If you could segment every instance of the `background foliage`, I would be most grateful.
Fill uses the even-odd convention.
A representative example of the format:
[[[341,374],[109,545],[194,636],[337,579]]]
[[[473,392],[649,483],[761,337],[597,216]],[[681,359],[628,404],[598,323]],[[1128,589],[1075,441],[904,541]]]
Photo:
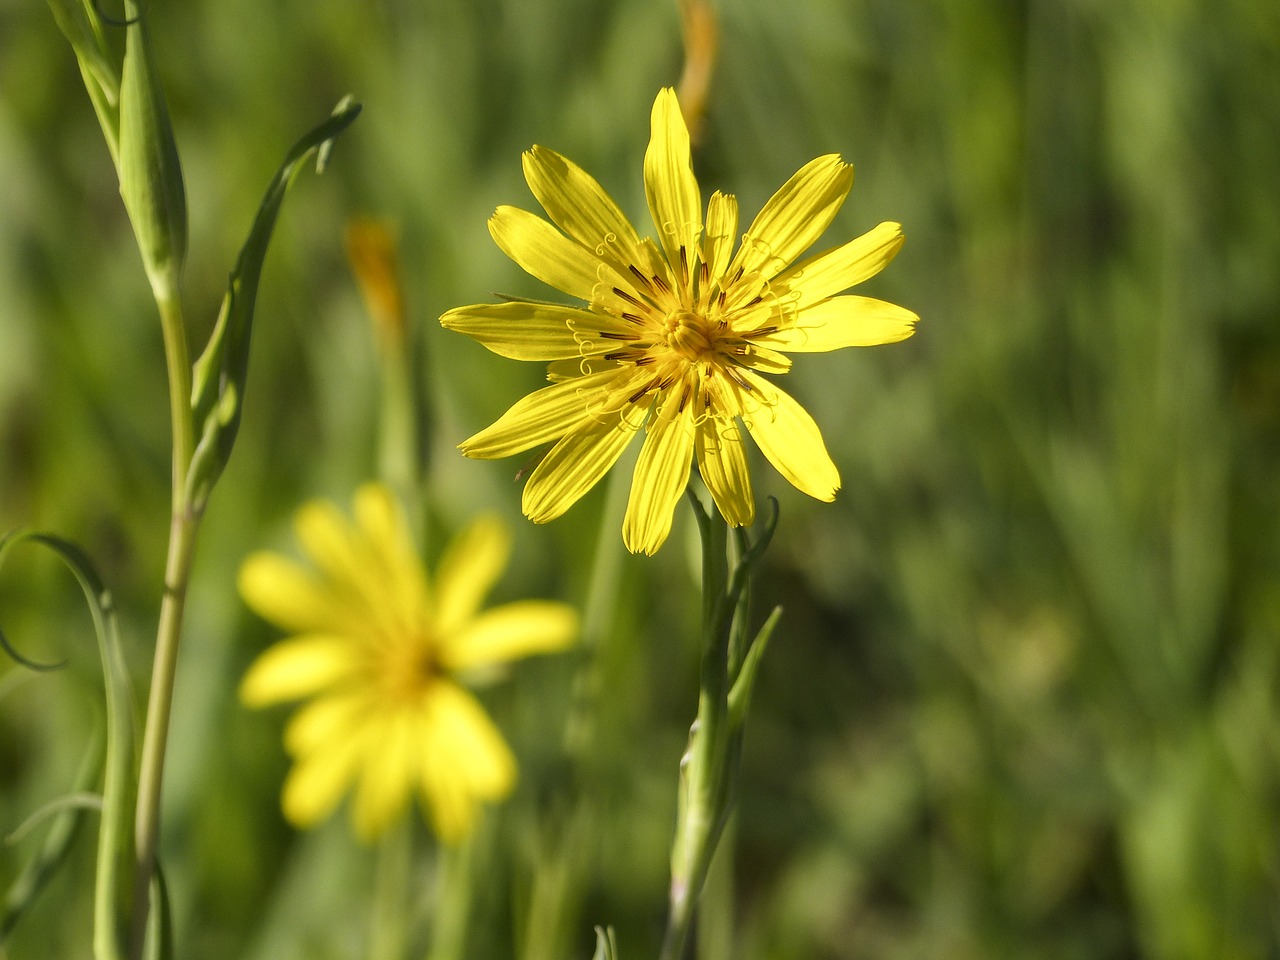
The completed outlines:
[[[892,218],[905,224],[907,247],[867,291],[919,311],[919,335],[898,346],[801,358],[788,381],[822,426],[845,486],[834,506],[810,503],[770,472],[756,486],[781,498],[783,516],[760,601],[787,607],[754,701],[733,856],[723,856],[703,921],[708,958],[1255,958],[1280,956],[1277,460],[1280,456],[1280,11],[1257,2],[883,0],[720,0],[720,54],[698,166],[705,187],[736,192],[748,212],[811,156],[838,150],[859,176],[831,242]],[[515,462],[465,462],[452,448],[539,381],[539,369],[499,359],[434,324],[442,310],[502,292],[547,296],[491,245],[484,221],[499,202],[530,206],[518,153],[538,141],[586,166],[643,223],[640,169],[653,93],[679,76],[681,52],[675,4],[578,0],[154,1],[149,10],[187,177],[193,231],[186,303],[201,343],[264,184],[287,146],[349,90],[366,105],[323,179],[306,178],[286,208],[265,269],[244,428],[203,532],[179,677],[166,792],[165,850],[184,957],[358,957],[373,859],[338,820],[311,835],[293,835],[278,814],[283,714],[247,714],[233,694],[245,664],[272,636],[234,596],[235,567],[253,547],[292,548],[287,518],[307,496],[344,500],[374,470],[375,354],[340,238],[350,216],[372,213],[398,222],[409,305],[421,333],[432,422],[427,471],[433,547],[478,508],[499,509],[517,524],[517,562],[500,593],[584,599],[604,492],[545,529],[519,520]],[[145,674],[164,551],[168,442],[160,333],[111,169],[70,51],[41,2],[0,0],[0,526],[51,529],[85,544],[115,588],[139,678]],[[567,956],[589,955],[592,923],[615,923],[626,959],[652,955],[661,929],[675,769],[696,693],[692,524],[679,515],[676,536],[654,562],[628,558],[602,670],[601,758],[589,773],[594,829],[575,835],[558,828],[570,791],[557,746],[575,658],[526,665],[485,696],[522,757],[522,787],[477,841],[485,883],[474,907],[471,957],[525,956],[530,882],[550,843],[577,844],[587,877]],[[72,781],[100,700],[88,622],[67,579],[33,553],[0,580],[0,625],[32,657],[70,660],[68,671],[31,678],[0,664],[0,830],[7,832]],[[87,836],[10,949],[14,960],[82,954],[92,847]],[[413,896],[427,913],[439,874],[425,857]],[[17,872],[21,848],[0,849],[0,884]]]

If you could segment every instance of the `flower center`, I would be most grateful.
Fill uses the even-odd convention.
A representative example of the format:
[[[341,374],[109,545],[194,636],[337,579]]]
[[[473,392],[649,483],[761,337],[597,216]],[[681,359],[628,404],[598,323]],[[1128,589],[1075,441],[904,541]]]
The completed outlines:
[[[663,323],[663,334],[667,346],[686,359],[694,362],[707,359],[716,350],[716,339],[706,319],[700,315],[687,310],[678,310],[667,315]]]
[[[430,644],[418,641],[395,644],[383,652],[379,666],[383,688],[388,698],[400,701],[417,699],[440,672],[431,651]]]

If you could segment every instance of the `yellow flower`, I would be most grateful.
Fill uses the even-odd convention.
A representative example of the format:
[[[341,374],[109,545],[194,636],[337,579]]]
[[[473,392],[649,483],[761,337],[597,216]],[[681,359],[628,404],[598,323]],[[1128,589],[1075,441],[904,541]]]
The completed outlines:
[[[510,552],[510,533],[495,517],[479,518],[447,548],[432,586],[414,547],[399,503],[385,486],[369,483],[355,493],[355,524],[333,504],[315,500],[297,512],[296,535],[317,569],[307,569],[281,555],[263,552],[248,557],[240,572],[239,589],[251,608],[293,635],[267,649],[250,667],[240,689],[242,702],[254,707],[307,698],[285,729],[285,747],[296,760],[283,789],[283,809],[290,822],[305,828],[326,819],[354,781],[353,823],[360,838],[374,839],[401,813],[414,791],[421,797],[440,838],[453,843],[467,834],[480,802],[502,799],[513,787],[517,767],[508,747],[476,699],[459,684],[456,676],[531,654],[562,649],[576,636],[578,618],[568,606],[548,601],[519,601],[480,612],[481,603],[505,566]]]
[[[537,145],[523,156],[526,180],[553,223],[520,209],[502,205],[488,223],[498,246],[529,274],[587,303],[585,309],[524,300],[459,307],[440,318],[443,326],[468,334],[501,356],[549,362],[550,385],[522,398],[492,425],[459,445],[469,457],[498,458],[553,443],[524,486],[523,512],[537,523],[560,516],[602,477],[641,428],[646,436],[634,473],[623,531],[629,550],[653,554],[664,541],[694,460],[723,517],[735,527],[753,522],[754,504],[739,418],[774,468],[805,494],[830,502],[841,482],[815,422],[796,401],[760,374],[784,374],[792,363],[784,354],[895,342],[911,335],[918,316],[902,307],[867,297],[837,294],[881,271],[904,242],[900,224],[887,222],[840,246],[796,263],[828,226],[852,187],[853,169],[834,154],[820,157],[802,167],[765,205],[734,250],[739,210],[734,196],[714,192],[703,216],[698,182],[693,175],[688,132],[673,90],[663,89],[653,105],[643,181],[659,241],[641,237],[600,185],[570,160]]]

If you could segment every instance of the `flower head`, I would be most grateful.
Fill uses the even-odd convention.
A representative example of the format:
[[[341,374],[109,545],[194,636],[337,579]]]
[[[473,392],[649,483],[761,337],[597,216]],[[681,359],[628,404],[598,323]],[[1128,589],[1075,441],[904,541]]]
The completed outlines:
[[[496,422],[459,445],[467,457],[498,458],[552,443],[523,489],[523,512],[538,523],[560,516],[604,475],[638,432],[646,433],[630,492],[623,533],[630,551],[652,553],[663,544],[694,460],[722,516],[734,526],[752,523],[754,504],[740,421],[775,468],[802,492],[829,502],[839,487],[839,476],[813,420],[795,400],[762,375],[786,373],[792,363],[785,354],[889,343],[909,337],[918,317],[902,307],[867,297],[837,294],[881,271],[904,242],[900,225],[887,222],[836,248],[796,262],[829,225],[852,187],[853,169],[836,155],[821,156],[802,167],[763,207],[734,250],[739,210],[734,196],[715,192],[704,210],[691,162],[689,135],[673,90],[663,89],[654,103],[644,170],[646,195],[659,240],[643,239],[597,182],[566,158],[538,145],[523,155],[526,180],[552,222],[517,208],[500,206],[488,223],[498,246],[528,273],[587,304],[576,308],[523,300],[461,307],[443,315],[442,325],[468,334],[496,353],[519,360],[549,361],[549,385],[521,399]]]
[[[298,826],[313,826],[328,816],[354,781],[353,823],[361,838],[374,839],[401,813],[411,793],[419,794],[441,839],[451,843],[466,835],[480,802],[501,799],[512,790],[516,769],[510,750],[478,702],[457,680],[458,674],[565,647],[577,633],[577,616],[565,605],[547,601],[519,601],[480,612],[481,603],[506,564],[510,548],[509,531],[495,518],[479,518],[447,548],[432,585],[414,548],[403,513],[387,487],[369,483],[356,493],[354,524],[332,503],[314,500],[297,512],[296,535],[317,569],[307,569],[285,557],[265,551],[248,557],[239,574],[240,593],[256,612],[293,634],[268,649],[251,665],[240,688],[242,702],[253,707],[306,699],[286,728],[285,745],[296,761],[287,779],[282,799],[285,816]]]

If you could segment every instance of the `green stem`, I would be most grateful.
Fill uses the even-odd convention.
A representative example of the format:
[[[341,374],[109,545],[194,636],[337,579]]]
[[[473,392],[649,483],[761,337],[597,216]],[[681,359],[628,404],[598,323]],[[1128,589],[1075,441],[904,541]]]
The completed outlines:
[[[412,838],[411,825],[407,816],[402,816],[397,823],[388,828],[379,842],[373,895],[368,960],[404,960],[406,936],[406,893],[412,856]]]
[[[191,377],[187,337],[178,295],[157,297],[163,331],[169,387],[172,434],[172,499],[170,532],[146,720],[144,730],[135,819],[135,851],[137,867],[134,888],[131,955],[136,958],[142,954],[149,904],[149,892],[158,849],[161,789],[177,659],[186,596],[200,518],[188,510],[185,496],[186,476],[194,448],[194,427],[190,409]]]
[[[435,916],[426,960],[457,960],[465,955],[475,890],[475,861],[478,851],[477,844],[481,842],[477,831],[454,847],[440,845],[438,855],[438,878]],[[486,830],[486,826],[482,824],[480,830]]]
[[[707,512],[690,489],[689,496],[699,523],[703,555],[702,650],[698,712],[682,767],[680,798],[675,840],[673,844],[668,924],[660,956],[661,960],[681,960],[692,928],[696,907],[727,812],[730,732],[728,720],[728,640],[734,612],[729,595],[729,574],[727,554],[727,525],[717,511]]]
[[[377,457],[379,477],[393,489],[409,514],[411,528],[421,535],[424,512],[421,482],[422,460],[420,450],[420,398],[415,373],[415,354],[406,331],[397,338],[385,337],[380,345],[381,385],[380,426]]]

